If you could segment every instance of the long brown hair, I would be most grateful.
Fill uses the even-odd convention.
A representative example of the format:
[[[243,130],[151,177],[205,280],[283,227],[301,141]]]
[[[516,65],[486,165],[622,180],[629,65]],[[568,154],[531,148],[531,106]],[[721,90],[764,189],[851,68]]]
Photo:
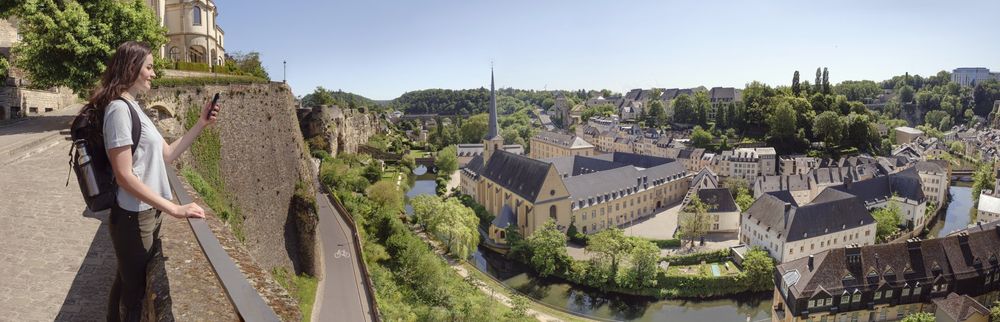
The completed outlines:
[[[107,105],[131,87],[137,79],[145,61],[146,56],[151,53],[151,49],[149,45],[141,42],[133,41],[129,41],[120,45],[108,62],[105,70],[102,76],[100,85],[96,89],[90,97],[89,102],[100,111],[103,119],[103,113]]]

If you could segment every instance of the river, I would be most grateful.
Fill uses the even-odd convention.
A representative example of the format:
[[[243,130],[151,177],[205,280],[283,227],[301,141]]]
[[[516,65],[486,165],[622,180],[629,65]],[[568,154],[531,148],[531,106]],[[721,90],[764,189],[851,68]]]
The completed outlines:
[[[949,188],[950,198],[950,202],[943,218],[939,218],[935,225],[931,227],[926,236],[936,238],[945,236],[954,231],[966,228],[971,223],[973,202],[970,187],[952,186]]]
[[[728,298],[705,300],[658,300],[642,297],[610,295],[596,290],[572,285],[555,278],[540,278],[522,265],[508,260],[501,255],[484,248],[480,247],[473,255],[472,261],[479,270],[498,279],[508,286],[537,301],[568,311],[595,318],[633,321],[748,321],[770,320],[769,309],[772,299],[772,293],[749,294]],[[435,183],[433,176],[418,168],[414,173],[419,175],[406,195],[409,198],[423,194],[434,194]],[[407,204],[407,212],[412,212],[412,208]]]

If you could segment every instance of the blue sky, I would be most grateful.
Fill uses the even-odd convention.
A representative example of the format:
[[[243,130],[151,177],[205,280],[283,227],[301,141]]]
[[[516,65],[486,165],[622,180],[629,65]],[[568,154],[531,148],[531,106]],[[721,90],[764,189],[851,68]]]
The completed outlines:
[[[906,72],[925,75],[960,67],[984,67],[1000,71],[1000,1],[559,1],[284,1],[217,0],[219,25],[226,31],[226,51],[259,51],[273,80],[282,80],[282,60],[288,60],[288,81],[296,95],[306,95],[318,86],[356,93],[374,99],[392,99],[408,91],[431,88],[465,89],[489,85],[489,66],[494,61],[498,86],[531,89],[608,89],[618,92],[641,87],[741,86],[755,79],[774,85],[790,83],[793,71],[799,70],[803,80],[812,81],[817,66],[829,67],[831,82],[863,79],[880,80]]]

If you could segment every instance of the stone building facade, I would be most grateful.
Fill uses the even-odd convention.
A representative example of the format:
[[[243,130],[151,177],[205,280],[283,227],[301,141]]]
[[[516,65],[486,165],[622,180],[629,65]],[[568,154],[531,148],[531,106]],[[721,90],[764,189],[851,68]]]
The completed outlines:
[[[161,25],[167,28],[168,43],[161,50],[161,57],[174,61],[194,62],[203,63],[213,66],[224,64],[225,60],[224,31],[217,24],[218,9],[213,0],[147,0],[147,4],[154,12],[159,19]]]
[[[529,157],[536,159],[542,159],[565,156],[571,156],[575,155],[590,156],[596,153],[594,146],[577,136],[555,132],[541,131],[531,138]]]

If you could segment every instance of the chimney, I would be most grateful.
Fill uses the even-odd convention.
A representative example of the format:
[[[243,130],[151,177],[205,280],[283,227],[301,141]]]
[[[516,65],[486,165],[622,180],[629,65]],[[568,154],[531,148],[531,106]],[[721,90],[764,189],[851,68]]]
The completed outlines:
[[[968,247],[969,243],[969,236],[967,231],[963,231],[958,234],[958,238],[960,246],[964,247]]]
[[[921,241],[920,238],[914,237],[915,238],[908,239],[906,242],[907,250],[911,252],[917,251],[921,251],[920,250]]]
[[[810,254],[809,256],[808,254],[808,269],[811,273],[813,271],[814,265],[814,255]]]

